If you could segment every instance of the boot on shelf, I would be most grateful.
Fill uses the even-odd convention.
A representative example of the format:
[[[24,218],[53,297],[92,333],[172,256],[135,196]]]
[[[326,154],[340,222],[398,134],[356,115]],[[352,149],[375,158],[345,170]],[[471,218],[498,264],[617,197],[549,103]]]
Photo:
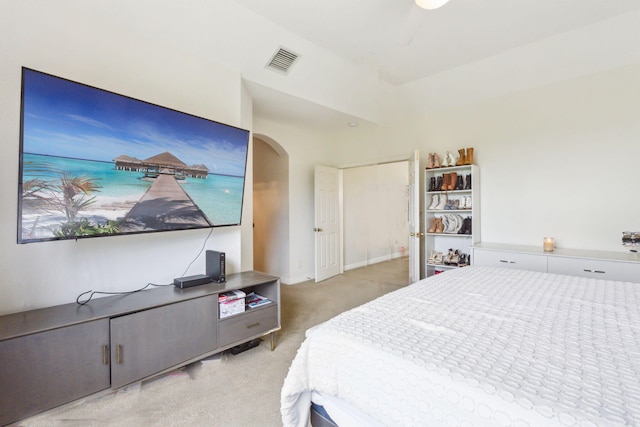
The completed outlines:
[[[458,151],[459,153],[459,157],[455,164],[457,166],[465,165],[466,159],[466,154],[465,149],[459,149]]]
[[[442,187],[442,176],[438,176],[437,178],[436,176],[436,182],[433,191],[441,191]]]
[[[467,217],[465,220],[467,221],[467,226],[466,226],[464,234],[471,235],[472,233],[472,219],[471,217]]]
[[[441,217],[437,217],[436,220],[436,228],[435,232],[438,233],[443,233],[444,229],[444,227],[443,222]]]
[[[447,151],[448,161],[449,166],[454,166],[457,164],[457,160],[458,160],[455,154],[453,154]]]
[[[434,168],[434,164],[433,155],[432,153],[428,153],[428,159],[426,169],[430,169]]]
[[[464,178],[462,175],[458,175],[455,187],[455,190],[464,190]]]
[[[445,154],[442,159],[441,163],[441,167],[447,167],[449,166],[448,162],[449,156],[449,152],[447,151],[446,150]]]
[[[436,177],[434,176],[430,178],[430,182],[428,191],[431,192],[435,191],[436,181]]]
[[[437,224],[437,219],[438,218],[434,217],[431,219],[431,223],[429,229],[426,231],[429,233],[434,233],[436,232]]]
[[[439,198],[439,203],[433,208],[436,210],[441,210],[445,209],[446,203],[447,205],[448,198],[446,194],[441,194]]]
[[[427,208],[430,210],[436,209],[436,207],[439,203],[439,195],[436,194],[432,196],[432,201],[429,207]]]
[[[474,158],[474,148],[467,148],[466,151],[465,165],[469,165],[473,164]]]
[[[448,181],[448,185],[447,189],[450,191],[451,191],[455,190],[456,186],[457,178],[457,173],[455,172],[451,172],[449,175]]]
[[[440,168],[441,166],[440,158],[439,157],[437,153],[433,153],[433,168]]]
[[[446,191],[448,190],[449,180],[449,174],[446,173],[442,175],[442,182],[440,187],[440,191]]]
[[[464,190],[471,190],[472,188],[472,183],[471,174],[470,174],[466,175]]]

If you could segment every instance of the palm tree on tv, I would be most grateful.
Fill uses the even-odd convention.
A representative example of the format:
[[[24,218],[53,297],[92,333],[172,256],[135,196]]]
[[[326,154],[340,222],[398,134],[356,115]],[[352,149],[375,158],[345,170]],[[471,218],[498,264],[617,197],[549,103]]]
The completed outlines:
[[[79,212],[86,209],[95,202],[96,197],[91,194],[100,191],[101,186],[97,182],[96,178],[81,176],[74,176],[68,172],[53,168],[46,164],[34,164],[25,164],[25,170],[29,171],[31,175],[43,175],[58,174],[58,180],[48,180],[40,178],[34,178],[23,183],[23,203],[27,204],[33,209],[48,212],[62,212],[66,218],[66,222],[60,224],[60,227],[54,230],[54,234],[63,237],[102,234],[110,234],[119,231],[115,221],[108,221],[106,225],[92,224],[85,218],[77,219]]]

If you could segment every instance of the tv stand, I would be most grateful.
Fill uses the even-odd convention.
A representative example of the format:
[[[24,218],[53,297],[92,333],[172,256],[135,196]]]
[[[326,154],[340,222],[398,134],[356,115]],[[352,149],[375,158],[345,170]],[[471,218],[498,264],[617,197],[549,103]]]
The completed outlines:
[[[0,394],[0,425],[5,425],[94,393],[116,389],[163,373],[269,334],[271,341],[271,350],[275,349],[275,334],[281,327],[280,304],[280,280],[276,277],[256,272],[244,272],[227,276],[227,282],[222,286],[216,283],[183,289],[172,286],[162,287],[135,293],[95,299],[85,305],[69,304],[0,316],[0,353],[2,357],[0,368],[0,389],[7,391]],[[217,294],[236,289],[257,293],[269,299],[271,303],[220,319]]]

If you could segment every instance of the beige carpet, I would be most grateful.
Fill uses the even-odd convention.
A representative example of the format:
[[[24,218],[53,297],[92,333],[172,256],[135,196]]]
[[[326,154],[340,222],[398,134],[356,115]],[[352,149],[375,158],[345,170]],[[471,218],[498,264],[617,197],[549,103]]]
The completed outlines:
[[[146,381],[109,394],[91,397],[55,409],[15,424],[22,426],[187,426],[260,427],[281,426],[280,409],[280,391],[291,362],[304,337],[305,330],[338,314],[408,284],[408,258],[400,258],[349,271],[320,283],[308,282],[282,287],[282,329],[277,335],[277,345],[273,353],[269,348],[268,337],[260,346],[234,356],[226,352],[209,360],[198,362],[158,378]]]

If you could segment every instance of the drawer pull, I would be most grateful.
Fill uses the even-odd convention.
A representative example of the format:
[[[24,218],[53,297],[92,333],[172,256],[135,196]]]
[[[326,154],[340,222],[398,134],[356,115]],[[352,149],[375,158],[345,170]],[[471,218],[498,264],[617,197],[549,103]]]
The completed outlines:
[[[499,262],[504,263],[515,264],[515,261],[501,260],[503,259],[499,260]]]
[[[583,269],[583,271],[591,273],[598,273],[603,274],[607,273],[605,271],[597,270]]]
[[[260,322],[257,322],[249,324],[245,327],[250,328],[256,327],[260,325]]]
[[[116,360],[117,364],[121,364],[122,362],[122,346],[118,344],[116,346]]]
[[[109,363],[109,354],[108,345],[103,345],[103,363],[104,365],[108,365]]]
[[[604,274],[605,272],[606,271],[594,270],[595,273],[599,273]]]
[[[591,272],[593,271],[589,269],[583,269],[583,271],[588,272],[592,273]]]

